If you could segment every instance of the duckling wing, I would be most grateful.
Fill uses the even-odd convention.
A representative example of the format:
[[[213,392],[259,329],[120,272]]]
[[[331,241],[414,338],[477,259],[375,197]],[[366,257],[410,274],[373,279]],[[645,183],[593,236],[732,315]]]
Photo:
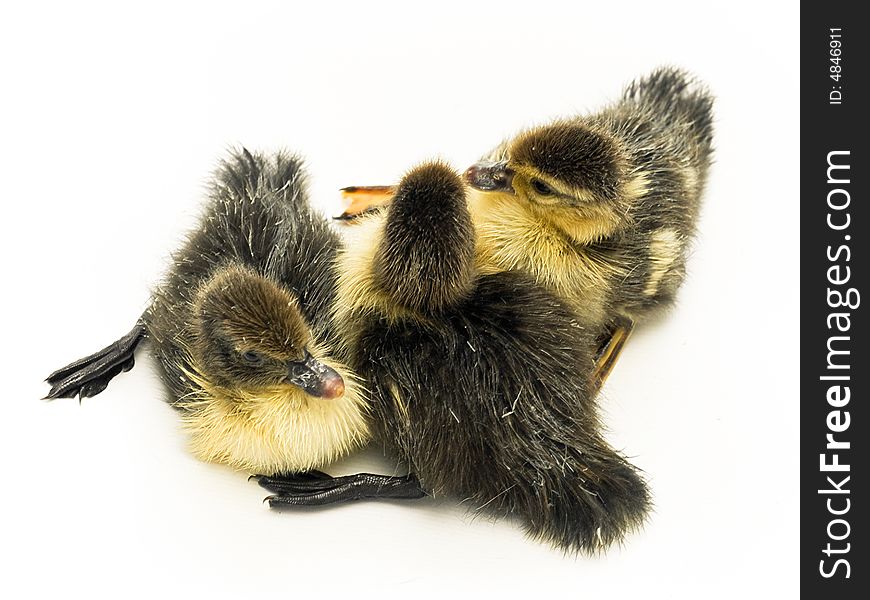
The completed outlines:
[[[101,350],[57,370],[47,377],[46,382],[52,386],[45,399],[65,398],[79,396],[80,399],[94,396],[103,391],[114,377],[131,369],[134,365],[134,351],[146,334],[145,324],[140,320],[126,335]]]

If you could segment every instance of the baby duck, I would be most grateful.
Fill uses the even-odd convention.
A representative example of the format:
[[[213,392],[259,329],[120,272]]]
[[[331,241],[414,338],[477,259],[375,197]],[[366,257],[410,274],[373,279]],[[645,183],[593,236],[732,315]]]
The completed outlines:
[[[544,538],[569,551],[598,551],[617,541],[643,522],[650,503],[646,485],[634,467],[605,442],[583,372],[592,369],[596,332],[584,326],[565,302],[521,271],[481,273],[475,261],[475,229],[466,201],[466,187],[459,175],[441,163],[429,163],[412,170],[401,182],[389,207],[356,227],[354,249],[340,252],[336,315],[345,336],[343,354],[370,386],[374,434],[408,463],[420,481],[396,479],[396,485],[466,499],[483,511],[519,518],[532,536]],[[296,503],[310,494],[323,496],[369,477],[360,475],[284,486],[280,478],[263,478],[260,485],[279,493],[270,499],[273,504]]]
[[[129,334],[103,350],[53,373],[47,380],[52,386],[47,398],[95,395],[101,392],[115,375],[133,366],[133,352],[142,339],[149,338],[173,407],[178,409],[196,457],[256,473],[283,474],[308,471],[338,458],[369,439],[366,404],[354,373],[334,357],[336,333],[329,320],[336,284],[332,263],[340,243],[323,218],[315,215],[307,203],[303,167],[300,159],[280,152],[269,158],[241,150],[222,163],[212,181],[209,202],[198,226],[174,257],[174,263],[139,322]]]
[[[662,68],[628,86],[620,101],[592,115],[565,119],[525,131],[499,145],[465,173],[468,183],[479,192],[472,196],[480,265],[484,272],[518,269],[530,273],[586,314],[603,322],[617,314],[638,322],[657,307],[670,305],[685,276],[685,263],[690,240],[694,232],[712,150],[712,98],[707,91],[678,69]]]

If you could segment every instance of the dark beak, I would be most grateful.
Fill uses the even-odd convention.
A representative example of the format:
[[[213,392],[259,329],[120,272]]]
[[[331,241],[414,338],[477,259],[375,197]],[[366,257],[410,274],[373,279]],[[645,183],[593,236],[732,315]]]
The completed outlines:
[[[507,165],[507,161],[492,162],[490,161],[481,161],[471,166],[465,173],[464,176],[469,185],[476,189],[484,191],[494,191],[513,194],[514,190],[512,184],[514,173]]]
[[[304,361],[293,361],[288,363],[288,375],[285,381],[300,388],[309,395],[320,398],[333,399],[341,397],[345,390],[344,382],[341,376],[332,368],[316,360],[307,353]]]

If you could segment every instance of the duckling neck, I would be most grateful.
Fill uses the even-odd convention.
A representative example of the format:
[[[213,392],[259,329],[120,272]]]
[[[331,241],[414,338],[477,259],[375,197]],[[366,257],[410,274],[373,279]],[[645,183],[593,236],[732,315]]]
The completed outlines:
[[[576,312],[594,319],[603,318],[606,310],[608,284],[615,274],[613,268],[587,246],[579,244],[558,227],[534,212],[531,207],[512,196],[501,196],[492,194],[472,193],[470,200],[476,235],[476,258],[479,270],[483,275],[513,270],[523,271],[534,277],[539,284],[547,286],[574,307]]]
[[[207,385],[201,386],[199,397],[184,404],[183,425],[189,434],[192,452],[203,461],[225,463],[238,469],[260,474],[271,474],[306,471],[327,464],[367,441],[370,436],[360,391],[350,377],[344,377],[346,386],[344,396],[334,399],[313,398],[290,386],[280,386],[255,392],[233,391]]]

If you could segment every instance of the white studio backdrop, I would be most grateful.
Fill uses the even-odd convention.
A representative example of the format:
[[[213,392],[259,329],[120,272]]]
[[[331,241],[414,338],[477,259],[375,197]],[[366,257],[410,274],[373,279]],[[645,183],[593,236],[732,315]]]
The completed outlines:
[[[467,595],[672,598],[795,597],[797,590],[798,497],[798,7],[784,2],[526,3],[492,2],[299,4],[283,3],[30,3],[0,7],[0,163],[3,191],[2,363],[7,383],[0,438],[4,466],[0,594],[3,598],[205,596],[212,598],[326,596],[382,597]],[[682,66],[707,81],[717,96],[716,155],[687,283],[672,314],[636,332],[604,391],[601,404],[611,441],[649,476],[657,508],[643,531],[601,557],[568,556],[525,537],[516,523],[477,516],[452,499],[357,504],[332,509],[274,513],[260,503],[266,493],[240,473],[190,458],[175,415],[165,403],[151,358],[140,351],[136,368],[93,399],[41,402],[48,372],[117,338],[132,326],[185,230],[195,221],[208,173],[227,148],[237,145],[263,150],[287,147],[307,156],[315,201],[328,213],[339,209],[338,187],[393,182],[417,161],[438,156],[463,169],[488,148],[523,126],[597,107],[620,94],[623,84],[663,63]],[[375,446],[328,469],[334,474],[395,469]]]

